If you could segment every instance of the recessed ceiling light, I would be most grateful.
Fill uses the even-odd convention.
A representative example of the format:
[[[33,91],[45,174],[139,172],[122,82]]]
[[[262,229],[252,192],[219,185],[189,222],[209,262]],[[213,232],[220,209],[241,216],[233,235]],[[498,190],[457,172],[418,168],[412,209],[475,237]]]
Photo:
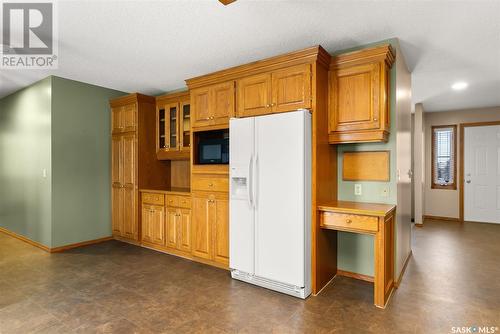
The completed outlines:
[[[463,81],[459,81],[452,84],[451,88],[454,90],[463,90],[467,88],[468,86],[468,84],[467,83]]]

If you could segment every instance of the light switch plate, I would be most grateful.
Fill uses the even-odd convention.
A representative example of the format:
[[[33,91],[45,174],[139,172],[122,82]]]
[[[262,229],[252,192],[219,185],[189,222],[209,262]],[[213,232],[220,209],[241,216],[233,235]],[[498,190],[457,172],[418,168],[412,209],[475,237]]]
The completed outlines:
[[[357,196],[361,196],[362,194],[362,185],[360,184],[355,184],[354,187],[354,194]]]

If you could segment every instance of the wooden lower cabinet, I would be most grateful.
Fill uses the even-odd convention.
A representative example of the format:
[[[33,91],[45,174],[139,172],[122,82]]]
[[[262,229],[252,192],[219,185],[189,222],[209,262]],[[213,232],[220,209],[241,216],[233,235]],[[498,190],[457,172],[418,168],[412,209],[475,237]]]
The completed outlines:
[[[142,241],[143,241],[158,245],[165,245],[165,210],[163,206],[143,204],[142,207]]]
[[[226,265],[229,263],[229,202],[227,193],[211,193],[202,192],[198,193],[193,193],[192,204],[193,211],[192,232],[192,255]]]

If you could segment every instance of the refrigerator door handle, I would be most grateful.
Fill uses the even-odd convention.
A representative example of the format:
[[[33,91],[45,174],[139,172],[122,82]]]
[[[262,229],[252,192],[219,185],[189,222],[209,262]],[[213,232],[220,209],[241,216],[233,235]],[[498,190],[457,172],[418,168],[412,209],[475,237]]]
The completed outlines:
[[[254,158],[253,155],[251,155],[249,161],[249,169],[247,183],[247,189],[248,203],[250,208],[253,208],[253,184],[252,186],[253,178],[253,162]]]
[[[255,156],[254,160],[253,177],[252,175],[253,187],[252,191],[253,193],[253,201],[254,209],[258,208],[257,207],[258,185],[258,156]]]

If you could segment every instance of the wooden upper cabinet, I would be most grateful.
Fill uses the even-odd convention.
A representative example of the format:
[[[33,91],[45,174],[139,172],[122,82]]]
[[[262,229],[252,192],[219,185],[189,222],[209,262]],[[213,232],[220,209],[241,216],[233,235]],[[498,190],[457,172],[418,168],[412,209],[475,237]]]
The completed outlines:
[[[283,112],[295,110],[303,108],[311,108],[311,66],[309,63],[285,68],[262,74],[255,75],[243,78],[237,81],[237,109],[236,116],[240,117],[255,116],[269,114],[275,112]]]
[[[389,85],[389,71],[395,59],[394,53],[390,44],[379,47],[338,55],[332,58],[329,76],[329,142],[333,144],[355,142],[368,142],[387,141],[390,130]]]
[[[229,120],[234,114],[235,94],[234,81],[215,85],[211,88],[212,97],[212,101],[211,105],[212,109],[210,111],[212,119],[211,125],[222,125],[229,124]]]
[[[260,74],[244,78],[237,81],[237,106],[236,117],[242,117],[262,115],[269,113],[271,104],[271,75],[266,73],[267,74]]]
[[[157,158],[161,160],[171,160],[188,159],[190,150],[190,99],[188,91],[180,93],[175,93],[157,97],[156,100],[156,146]]]
[[[272,112],[282,112],[294,110],[311,108],[311,73],[311,64],[305,64],[274,71],[272,74]]]
[[[135,103],[126,105],[112,108],[112,132],[115,133],[123,132],[136,131],[137,127],[137,105]]]
[[[229,124],[229,118],[234,115],[234,106],[235,100],[234,81],[193,89],[191,92],[191,101],[192,127],[197,128]]]

